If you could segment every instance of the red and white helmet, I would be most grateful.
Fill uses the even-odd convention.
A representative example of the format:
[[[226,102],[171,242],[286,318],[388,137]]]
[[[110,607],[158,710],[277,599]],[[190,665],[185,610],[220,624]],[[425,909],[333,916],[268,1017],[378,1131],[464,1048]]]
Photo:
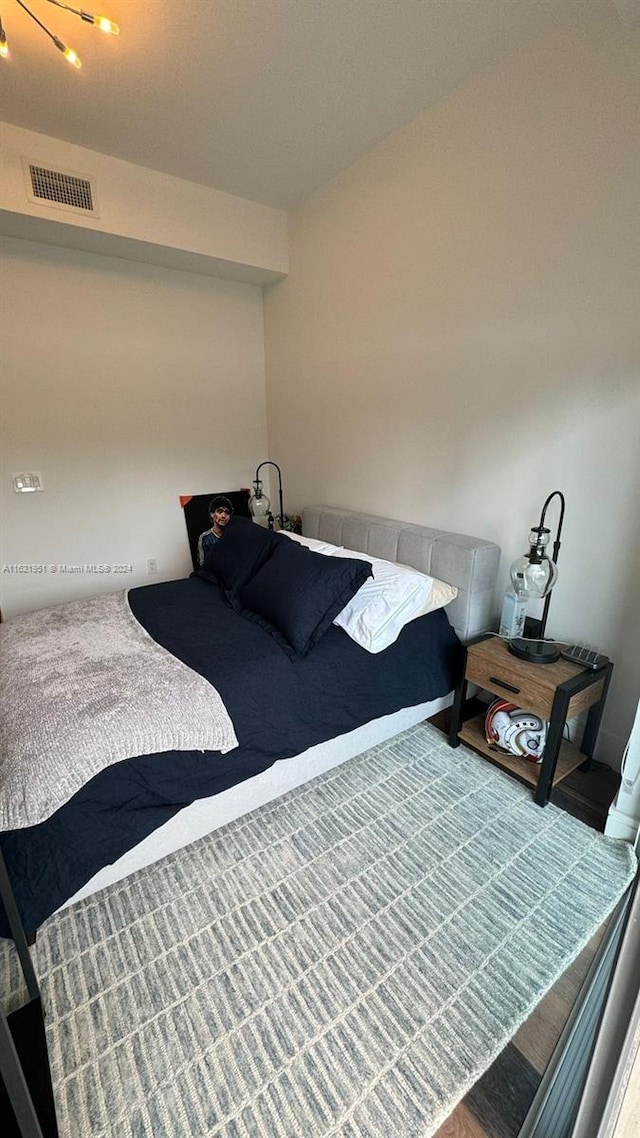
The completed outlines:
[[[507,752],[536,763],[541,763],[546,739],[547,723],[538,716],[503,699],[496,699],[488,708],[485,719],[485,735],[488,743],[493,744]]]

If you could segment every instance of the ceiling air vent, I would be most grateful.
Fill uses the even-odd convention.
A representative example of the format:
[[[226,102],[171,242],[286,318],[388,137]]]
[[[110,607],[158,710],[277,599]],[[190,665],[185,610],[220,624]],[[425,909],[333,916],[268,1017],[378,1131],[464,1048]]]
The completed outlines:
[[[47,204],[70,210],[98,215],[95,189],[90,179],[74,173],[53,169],[30,162],[25,162],[28,194],[29,198],[38,204]]]

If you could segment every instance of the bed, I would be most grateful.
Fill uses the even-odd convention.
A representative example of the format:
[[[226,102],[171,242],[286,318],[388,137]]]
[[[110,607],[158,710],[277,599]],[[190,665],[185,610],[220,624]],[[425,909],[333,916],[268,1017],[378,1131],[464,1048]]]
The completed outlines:
[[[446,605],[408,622],[394,643],[378,652],[368,652],[331,621],[308,653],[288,652],[265,620],[248,619],[211,574],[199,573],[185,579],[132,589],[127,597],[132,614],[153,641],[217,690],[233,724],[238,742],[223,753],[194,748],[140,753],[102,768],[44,820],[3,830],[0,843],[26,932],[30,937],[50,914],[128,875],[441,709],[451,701],[462,641],[491,626],[500,550],[494,542],[324,506],[312,506],[303,511],[303,535],[312,542],[345,551],[345,566],[357,565],[358,554],[408,566],[450,584],[458,595]],[[0,935],[9,935],[3,923]]]

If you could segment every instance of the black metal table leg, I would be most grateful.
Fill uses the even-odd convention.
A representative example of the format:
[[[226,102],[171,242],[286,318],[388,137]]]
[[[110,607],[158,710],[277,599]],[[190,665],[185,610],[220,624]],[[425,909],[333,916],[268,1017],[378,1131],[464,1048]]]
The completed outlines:
[[[0,852],[0,900],[5,910],[9,926],[20,961],[30,998],[39,997],[40,992],[25,934],[13,893],[1,849]]]
[[[534,794],[534,800],[537,805],[545,806],[549,800],[563,736],[564,727],[571,695],[561,684],[557,689],[553,701],[552,708],[542,761]]]
[[[613,663],[609,661],[604,670],[604,685],[600,700],[591,706],[589,710],[581,744],[581,750],[587,757],[592,758],[609,687],[611,680],[613,668]]]
[[[28,1003],[12,1012],[7,1018],[0,1008],[0,1117],[2,1121],[2,1138],[58,1138],[58,1134],[40,990],[3,857],[0,849],[0,901],[4,907],[21,965],[30,998]]]
[[[0,1008],[0,1075],[7,1097],[7,1105],[12,1111],[20,1138],[43,1138],[43,1134],[11,1032],[4,1012]],[[2,1134],[12,1133],[10,1119],[3,1119]]]

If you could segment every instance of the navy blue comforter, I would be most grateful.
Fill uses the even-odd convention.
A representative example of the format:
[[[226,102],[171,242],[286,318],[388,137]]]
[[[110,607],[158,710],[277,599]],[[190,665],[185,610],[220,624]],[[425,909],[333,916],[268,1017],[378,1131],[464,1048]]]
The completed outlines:
[[[441,696],[453,689],[461,646],[442,609],[408,624],[394,645],[376,656],[366,652],[333,625],[308,657],[290,659],[266,631],[231,610],[216,585],[196,577],[130,590],[129,599],[133,613],[154,639],[217,687],[230,714],[240,744],[225,756],[215,752],[169,752],[130,759],[102,771],[50,818],[36,826],[0,834],[0,842],[26,931],[31,933],[101,868],[112,863],[191,801],[220,792],[270,767],[276,759],[295,756],[313,745],[349,731],[377,717]],[[9,934],[0,912],[0,936]]]

